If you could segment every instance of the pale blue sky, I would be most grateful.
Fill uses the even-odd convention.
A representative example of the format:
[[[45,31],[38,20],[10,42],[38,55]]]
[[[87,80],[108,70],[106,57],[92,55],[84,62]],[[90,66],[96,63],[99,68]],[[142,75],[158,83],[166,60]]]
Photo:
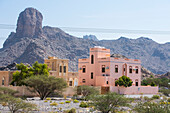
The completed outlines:
[[[70,27],[93,28],[116,29],[142,30],[170,31],[170,0],[0,0],[0,24],[7,24],[16,25],[17,20],[19,13],[28,7],[33,7],[40,11],[43,15],[43,26],[48,25],[56,27]],[[96,35],[100,39],[116,39],[121,36],[125,36],[131,38],[137,38],[143,36],[148,37],[152,39],[157,42],[161,43],[170,42],[170,35],[135,34],[103,33],[90,33],[68,32],[71,34],[80,37],[87,34],[92,34]],[[6,30],[4,29],[0,29],[0,37],[4,38],[0,38],[0,47],[2,47],[2,44],[7,37],[11,31],[15,31],[15,29]]]

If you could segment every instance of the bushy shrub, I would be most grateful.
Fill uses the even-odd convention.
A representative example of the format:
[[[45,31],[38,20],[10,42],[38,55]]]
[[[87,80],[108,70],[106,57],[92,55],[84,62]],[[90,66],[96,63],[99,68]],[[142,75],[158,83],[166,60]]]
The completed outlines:
[[[1,105],[3,106],[7,106],[7,103],[6,102],[2,102]]]
[[[167,101],[170,102],[170,98],[168,98]]]
[[[73,108],[69,110],[66,110],[62,113],[76,113],[76,109],[74,108]]]
[[[136,111],[138,113],[170,113],[170,106],[164,103],[160,103],[158,104],[156,103],[147,102],[143,103],[139,103],[135,106],[134,111]]]
[[[73,103],[79,103],[79,101],[78,100],[74,100]]]
[[[85,108],[89,107],[88,103],[84,102],[81,102],[79,106],[83,108]]]
[[[155,82],[151,82],[151,86],[156,86]]]
[[[76,113],[76,109],[74,108],[73,108],[68,112],[71,113]]]
[[[153,95],[153,97],[151,98],[155,99],[159,99],[161,97],[157,95]]]
[[[164,95],[169,96],[170,92],[170,89],[167,89],[163,88],[159,91],[162,92]]]
[[[51,98],[46,98],[46,100],[51,100]]]
[[[44,102],[49,102],[46,100],[44,100]]]
[[[147,101],[151,101],[153,99],[146,96],[144,96],[144,100]]]
[[[55,102],[52,103],[50,103],[50,106],[57,106],[59,104]]]
[[[64,104],[64,102],[60,102],[59,104]]]
[[[161,102],[158,104],[164,104],[162,105],[170,104],[170,102]]]
[[[65,101],[65,103],[70,103],[70,101]]]

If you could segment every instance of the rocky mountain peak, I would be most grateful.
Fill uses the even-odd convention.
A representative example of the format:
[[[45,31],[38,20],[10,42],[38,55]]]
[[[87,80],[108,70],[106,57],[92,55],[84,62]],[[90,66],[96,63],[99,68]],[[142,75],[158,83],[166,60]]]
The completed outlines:
[[[42,23],[43,17],[41,13],[37,10],[33,8],[27,8],[22,12],[20,13],[17,23],[16,36],[17,38],[28,37],[32,38],[41,36],[42,32]]]
[[[84,37],[83,35],[83,39],[87,39],[95,41],[99,41],[95,35],[85,35]]]

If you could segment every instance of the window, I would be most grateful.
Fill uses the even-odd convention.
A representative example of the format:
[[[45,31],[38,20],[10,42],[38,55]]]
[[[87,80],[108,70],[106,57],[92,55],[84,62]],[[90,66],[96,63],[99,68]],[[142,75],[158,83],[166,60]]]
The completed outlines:
[[[136,79],[135,82],[135,86],[138,86],[138,79]]]
[[[138,82],[136,82],[136,86],[138,86]]]
[[[109,84],[108,80],[106,83]]]
[[[118,65],[115,65],[115,73],[118,73]]]
[[[83,73],[87,72],[86,71],[86,67],[84,65],[83,67]]]
[[[69,81],[69,86],[72,86],[72,81]]]
[[[91,64],[94,64],[94,55],[91,55]]]
[[[66,73],[66,66],[64,66],[64,73]]]
[[[82,81],[84,84],[86,82],[84,78]]]
[[[62,66],[60,66],[60,73],[62,73]]]
[[[55,71],[55,66],[53,61],[52,64],[52,71]]]
[[[132,73],[132,66],[129,66],[129,73]]]
[[[136,65],[136,71],[135,71],[137,75],[138,73],[138,67]]]
[[[102,65],[102,73],[105,73],[105,65]]]
[[[5,78],[3,76],[2,82],[2,86],[6,85],[5,84]]]
[[[91,79],[93,79],[93,72],[91,72]]]

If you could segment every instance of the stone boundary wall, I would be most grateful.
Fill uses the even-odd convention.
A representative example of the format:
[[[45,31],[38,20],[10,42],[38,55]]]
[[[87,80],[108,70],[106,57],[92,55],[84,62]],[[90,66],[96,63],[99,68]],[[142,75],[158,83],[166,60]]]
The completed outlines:
[[[17,91],[19,92],[14,95],[16,96],[37,96],[39,95],[35,93],[30,91],[28,88],[29,87],[23,86],[15,86],[9,85],[11,86],[0,86],[2,87],[6,87],[12,89],[16,91]],[[62,94],[66,96],[74,96],[72,95],[76,94],[76,92],[74,88],[75,87],[68,87],[65,89],[64,90]]]
[[[15,90],[15,91],[18,91],[18,93],[15,94],[16,96],[37,96],[39,94],[34,93],[30,91],[26,86],[12,86],[11,84],[10,86],[3,86],[3,87],[6,87]],[[2,87],[2,86],[1,86]]]
[[[153,87],[151,86],[133,86],[125,88],[126,87],[121,87],[117,86],[119,87],[111,86],[110,85],[110,90],[111,92],[115,92],[119,94],[133,95],[140,94],[158,94],[158,86]]]

